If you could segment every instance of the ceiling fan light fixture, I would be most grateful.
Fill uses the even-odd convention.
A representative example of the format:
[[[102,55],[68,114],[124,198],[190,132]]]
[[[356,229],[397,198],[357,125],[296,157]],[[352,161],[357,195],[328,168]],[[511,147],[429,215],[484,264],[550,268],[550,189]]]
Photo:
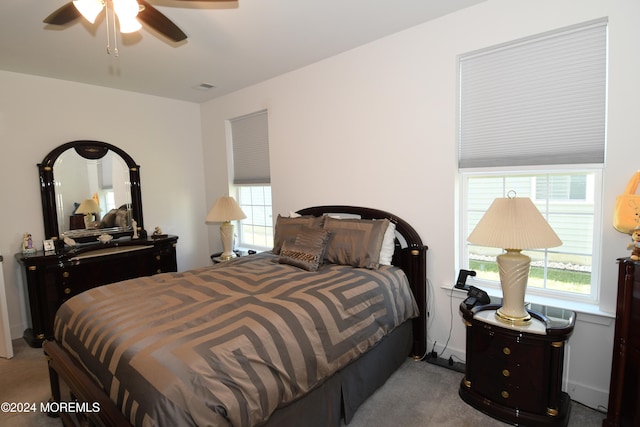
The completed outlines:
[[[95,21],[98,15],[102,10],[104,8],[105,4],[103,0],[74,0],[73,4],[82,15],[86,19],[91,23],[95,23]]]
[[[139,11],[139,6],[136,0],[112,0],[114,10],[119,19],[124,18],[135,18]]]
[[[113,8],[118,18],[121,33],[131,33],[140,30],[142,27],[136,18],[139,11],[139,6],[136,0],[112,0]]]
[[[119,26],[121,33],[130,33],[135,32],[143,28],[136,18],[122,17],[118,16]]]

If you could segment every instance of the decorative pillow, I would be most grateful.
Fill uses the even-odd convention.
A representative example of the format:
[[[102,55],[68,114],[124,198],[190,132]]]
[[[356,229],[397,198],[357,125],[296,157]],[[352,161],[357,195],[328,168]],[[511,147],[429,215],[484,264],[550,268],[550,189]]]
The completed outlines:
[[[395,234],[396,224],[390,221],[384,235],[380,253],[379,258],[379,265],[391,265],[394,252],[395,252]]]
[[[385,232],[389,224],[389,220],[337,219],[329,217],[325,219],[324,228],[332,233],[326,250],[325,259],[332,263],[374,269],[378,269],[380,253]]]
[[[128,225],[127,222],[128,213],[127,211],[122,209],[118,209],[114,223],[114,226],[119,227],[125,227]]]
[[[323,260],[325,250],[330,233],[326,230],[322,229],[307,228],[297,235],[294,242],[286,241],[282,245],[278,261],[279,263],[292,265],[310,271],[317,271]]]
[[[102,219],[100,226],[100,228],[109,228],[114,227],[116,217],[116,213],[119,212],[115,209],[111,209]]]
[[[297,236],[305,227],[322,228],[324,221],[324,217],[304,216],[292,218],[278,215],[275,227],[274,236],[274,244],[273,253],[279,255],[283,244],[285,241],[294,242]]]

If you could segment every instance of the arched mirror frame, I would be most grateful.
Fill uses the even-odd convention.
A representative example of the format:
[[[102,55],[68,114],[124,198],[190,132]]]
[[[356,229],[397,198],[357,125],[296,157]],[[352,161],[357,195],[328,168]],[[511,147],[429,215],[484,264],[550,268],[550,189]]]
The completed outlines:
[[[140,184],[140,167],[125,151],[111,144],[99,141],[83,140],[69,142],[59,146],[46,155],[42,162],[38,164],[43,213],[44,226],[46,239],[58,238],[60,233],[57,212],[54,173],[54,164],[60,155],[70,149],[74,149],[81,157],[94,160],[103,158],[110,150],[119,155],[126,164],[129,170],[132,212],[133,217],[137,222],[137,229],[144,230]]]

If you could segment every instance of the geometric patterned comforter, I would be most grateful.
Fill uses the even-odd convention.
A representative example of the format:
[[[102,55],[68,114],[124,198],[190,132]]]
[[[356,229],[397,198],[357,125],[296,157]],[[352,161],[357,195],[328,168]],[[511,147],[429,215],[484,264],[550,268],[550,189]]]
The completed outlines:
[[[240,258],[210,267],[179,273],[168,273],[125,281],[92,289],[70,299],[57,312],[54,337],[87,368],[135,426],[250,426],[262,424],[278,407],[284,406],[321,384],[323,380],[371,348],[384,336],[406,320],[417,316],[418,312],[405,275],[399,268],[383,266],[376,270],[324,264],[317,273],[273,262],[278,258],[270,252]]]

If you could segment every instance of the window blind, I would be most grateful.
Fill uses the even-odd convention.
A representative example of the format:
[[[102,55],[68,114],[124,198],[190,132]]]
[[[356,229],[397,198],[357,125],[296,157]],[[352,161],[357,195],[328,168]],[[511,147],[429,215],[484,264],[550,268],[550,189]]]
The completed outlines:
[[[234,176],[233,182],[238,185],[255,184],[270,184],[269,146],[268,131],[268,117],[267,110],[263,110],[258,112],[235,118],[230,120],[231,130],[233,158]]]
[[[606,115],[607,22],[600,20],[459,57],[459,168],[537,165],[604,163]]]

